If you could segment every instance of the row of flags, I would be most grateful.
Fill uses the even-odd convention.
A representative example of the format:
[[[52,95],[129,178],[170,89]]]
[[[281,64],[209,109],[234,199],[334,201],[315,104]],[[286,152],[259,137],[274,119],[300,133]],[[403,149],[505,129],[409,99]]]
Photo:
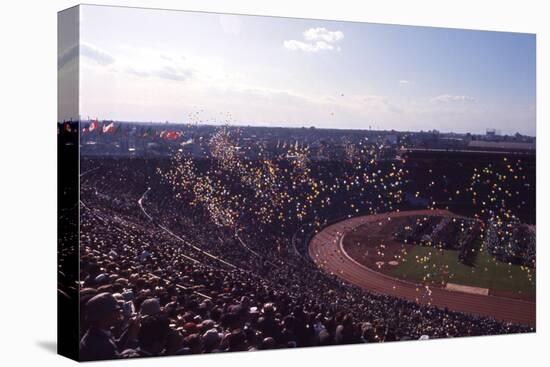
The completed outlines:
[[[136,136],[145,138],[146,137],[153,137],[157,136],[166,140],[176,140],[183,136],[183,132],[171,130],[158,130],[151,127],[146,128],[142,128],[138,131],[136,127],[131,128],[128,126],[124,131],[122,124],[111,121],[103,121],[101,122],[97,120],[91,120],[88,125],[82,128],[82,133],[85,134],[93,133],[106,134],[117,134],[121,133],[128,134],[131,129]],[[72,130],[70,123],[66,122],[64,124],[64,128],[66,132],[71,132]]]
[[[121,127],[120,123],[116,128],[113,121],[103,121],[102,126],[100,126],[100,122],[97,120],[94,120],[90,121],[89,125],[82,128],[82,132],[85,133],[91,133],[96,131],[100,133],[114,133],[119,131]]]
[[[128,126],[124,129],[124,125],[113,121],[101,121],[97,120],[92,120],[82,128],[82,134],[122,134],[126,135],[132,132],[135,136],[144,138],[149,137],[159,137],[166,140],[177,140],[184,135],[182,131],[168,130],[161,130],[150,127],[147,128],[143,127],[139,129],[135,127]],[[78,132],[78,123],[74,121],[64,121],[62,124],[58,125],[58,134],[63,133],[74,133]]]

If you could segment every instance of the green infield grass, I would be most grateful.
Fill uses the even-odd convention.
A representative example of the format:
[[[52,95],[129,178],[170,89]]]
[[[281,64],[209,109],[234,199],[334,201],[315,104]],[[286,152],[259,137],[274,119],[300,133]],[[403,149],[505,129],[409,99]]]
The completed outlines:
[[[482,249],[477,256],[474,266],[466,266],[458,260],[458,251],[450,250],[440,250],[430,247],[414,246],[409,249],[402,262],[392,270],[392,274],[399,278],[419,282],[430,282],[444,286],[447,282],[476,287],[486,288],[490,290],[514,293],[531,297],[535,295],[536,282],[534,269],[519,266],[498,261]]]

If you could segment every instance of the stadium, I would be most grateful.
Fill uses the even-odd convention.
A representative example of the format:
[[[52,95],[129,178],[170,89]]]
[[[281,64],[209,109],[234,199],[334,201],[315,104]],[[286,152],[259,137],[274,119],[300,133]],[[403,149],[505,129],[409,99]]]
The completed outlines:
[[[79,339],[83,338],[91,322],[90,301],[105,293],[114,298],[123,312],[112,329],[118,344],[100,351],[80,342],[81,359],[188,354],[487,335],[535,331],[535,160],[532,152],[447,149],[442,151],[412,148],[410,141],[416,134],[391,132],[265,128],[189,125],[175,126],[173,135],[162,126],[144,126],[128,123],[102,123],[110,128],[104,132],[93,121],[82,125],[80,136],[80,286],[63,290],[69,297],[76,292],[81,306]],[[61,126],[61,134],[71,134]]]

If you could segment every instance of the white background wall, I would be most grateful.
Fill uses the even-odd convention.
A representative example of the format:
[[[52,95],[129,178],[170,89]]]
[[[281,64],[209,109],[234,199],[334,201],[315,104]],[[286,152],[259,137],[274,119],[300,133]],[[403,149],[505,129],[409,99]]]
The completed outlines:
[[[56,52],[56,12],[77,3],[73,1],[15,1],[3,2],[0,17],[0,161],[0,364],[7,366],[23,364],[32,366],[53,365],[69,365],[70,361],[55,354],[56,322],[56,84],[57,57]],[[154,360],[133,360],[122,364],[137,366],[154,365],[163,366],[247,366],[376,365],[467,366],[471,364],[491,366],[541,364],[549,349],[548,265],[548,216],[544,211],[550,201],[541,183],[549,181],[546,166],[548,134],[543,122],[548,121],[549,81],[550,50],[548,13],[544,1],[406,0],[367,1],[241,0],[224,1],[205,0],[107,1],[95,0],[97,4],[121,5],[268,15],[496,30],[537,33],[538,97],[537,111],[538,165],[538,308],[538,331],[536,335],[485,337],[378,345],[335,347],[269,352],[162,358]]]

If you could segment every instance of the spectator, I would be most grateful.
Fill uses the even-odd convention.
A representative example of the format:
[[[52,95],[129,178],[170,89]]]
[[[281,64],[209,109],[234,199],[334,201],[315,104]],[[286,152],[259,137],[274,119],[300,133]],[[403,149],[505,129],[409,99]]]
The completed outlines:
[[[80,345],[80,360],[87,361],[105,359],[119,358],[118,347],[115,340],[112,335],[111,330],[121,319],[121,309],[115,298],[110,293],[100,293],[89,300],[86,304],[86,311],[89,328],[81,340]]]
[[[162,355],[167,345],[168,336],[170,331],[168,319],[163,316],[146,316],[141,319],[141,323],[138,336],[139,346],[135,349],[127,349],[122,354],[123,357],[141,357],[158,356]]]

